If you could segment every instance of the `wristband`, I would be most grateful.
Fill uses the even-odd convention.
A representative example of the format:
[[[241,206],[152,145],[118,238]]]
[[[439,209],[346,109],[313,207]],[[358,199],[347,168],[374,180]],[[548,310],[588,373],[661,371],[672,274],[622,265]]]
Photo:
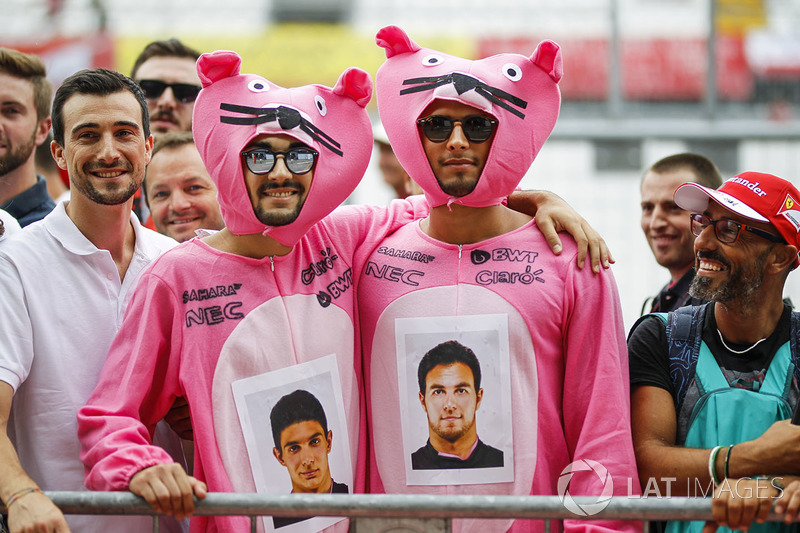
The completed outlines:
[[[42,493],[41,489],[36,487],[34,488],[28,488],[20,490],[12,494],[9,498],[6,504],[6,509],[10,509],[13,503],[14,503],[21,498],[29,494],[34,493]]]
[[[726,452],[724,463],[724,478],[727,478],[726,479],[730,477],[730,472],[729,467],[730,457],[732,450],[732,448],[736,445],[729,445]]]
[[[709,475],[712,481],[715,486],[719,484],[719,480],[716,474],[715,463],[717,457],[719,453],[723,446],[715,446],[711,451],[709,455],[708,469]]]

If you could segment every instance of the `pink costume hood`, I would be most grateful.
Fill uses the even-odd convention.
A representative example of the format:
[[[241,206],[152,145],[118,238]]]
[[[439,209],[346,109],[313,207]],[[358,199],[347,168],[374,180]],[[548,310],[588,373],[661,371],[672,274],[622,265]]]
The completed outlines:
[[[240,73],[241,58],[233,51],[217,51],[201,55],[197,62],[197,69],[203,87],[196,101],[193,116],[193,133],[196,144],[206,166],[218,189],[218,199],[227,228],[236,235],[263,233],[288,246],[294,245],[310,227],[326,216],[349,196],[361,179],[368,165],[372,148],[372,133],[370,121],[365,108],[372,95],[372,81],[365,71],[351,67],[342,74],[333,88],[317,85],[283,88],[257,75]],[[252,139],[263,134],[286,134],[316,150],[319,154],[306,200],[297,219],[285,226],[268,226],[259,221],[254,212],[244,179],[240,154]]]
[[[393,148],[402,165],[422,188],[431,207],[454,203],[475,207],[497,205],[514,190],[529,168],[554,126],[560,109],[560,92],[557,84],[562,77],[562,60],[559,45],[549,40],[541,42],[530,58],[517,54],[501,54],[479,60],[468,60],[421,47],[411,40],[401,28],[388,26],[376,33],[377,44],[386,50],[387,59],[378,71],[376,81],[379,114]],[[469,194],[459,198],[451,197],[441,190],[431,169],[422,146],[416,121],[431,102],[438,99],[457,101],[477,108],[499,120],[492,147],[476,188]]]

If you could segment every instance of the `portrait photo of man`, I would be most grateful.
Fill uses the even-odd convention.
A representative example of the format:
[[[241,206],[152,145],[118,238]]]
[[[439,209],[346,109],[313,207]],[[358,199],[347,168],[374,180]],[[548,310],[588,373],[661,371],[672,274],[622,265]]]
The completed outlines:
[[[292,493],[350,493],[347,484],[335,482],[331,476],[328,459],[333,444],[333,432],[328,428],[326,416],[321,403],[313,394],[304,390],[297,390],[282,397],[275,405],[270,414],[270,419],[274,442],[273,454],[278,462],[287,469],[292,483]],[[307,517],[293,517],[289,518],[273,517],[274,528],[278,528],[307,519]]]
[[[504,466],[504,452],[482,442],[477,433],[476,416],[482,402],[484,391],[481,387],[481,371],[478,359],[472,350],[454,339],[437,345],[424,355],[418,366],[419,400],[428,418],[429,437],[427,443],[411,455],[413,470],[480,468],[495,468]]]
[[[346,494],[355,491],[355,450],[351,445],[352,438],[348,430],[349,424],[343,402],[342,383],[338,374],[335,353],[321,358],[235,381],[231,385],[246,447],[246,460],[258,493],[278,495],[318,493],[323,494]],[[281,533],[316,533],[344,520],[343,516],[262,516],[262,522],[265,533],[279,529]]]
[[[514,433],[510,392],[511,379],[508,322],[506,314],[484,314],[467,316],[412,317],[395,320],[398,383],[403,385],[397,390],[402,436],[403,468],[408,485],[467,485],[509,482],[514,480]]]

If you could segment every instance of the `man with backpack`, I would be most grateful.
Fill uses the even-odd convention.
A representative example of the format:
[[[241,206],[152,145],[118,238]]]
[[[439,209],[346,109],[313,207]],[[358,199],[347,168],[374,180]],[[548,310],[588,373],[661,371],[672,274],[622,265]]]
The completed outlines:
[[[797,401],[800,349],[797,345],[800,316],[781,300],[788,273],[798,266],[800,239],[800,193],[790,182],[769,174],[746,172],[728,180],[717,191],[692,182],[677,188],[674,203],[691,214],[691,229],[696,238],[694,246],[696,275],[689,290],[692,297],[709,300],[708,304],[643,317],[634,327],[628,340],[630,356],[633,436],[642,487],[647,495],[708,496],[716,489],[715,517],[720,525],[736,529],[767,518],[774,498],[784,494],[783,475],[800,472],[800,428],[789,423]],[[686,523],[670,522],[667,531],[700,531],[703,522]],[[778,531],[783,525],[774,523],[753,525],[751,531]]]

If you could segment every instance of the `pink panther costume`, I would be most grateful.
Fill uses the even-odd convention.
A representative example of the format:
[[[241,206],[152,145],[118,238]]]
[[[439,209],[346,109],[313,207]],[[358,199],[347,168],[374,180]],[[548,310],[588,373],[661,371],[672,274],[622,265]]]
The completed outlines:
[[[414,221],[386,238],[370,257],[359,279],[358,289],[370,432],[370,491],[389,493],[555,495],[562,471],[571,463],[584,460],[580,465],[602,465],[594,471],[580,468],[566,479],[570,495],[606,496],[627,494],[629,479],[634,491],[639,491],[629,420],[628,363],[619,298],[611,272],[593,274],[589,268],[577,269],[575,242],[566,239],[562,255],[553,255],[533,221],[509,233],[473,245],[453,245],[430,238]],[[419,47],[398,27],[390,26],[378,31],[377,40],[388,56],[377,75],[378,110],[392,145],[404,168],[423,189],[431,208],[456,203],[472,207],[497,206],[519,183],[554,126],[559,111],[562,64],[558,45],[544,40],[530,58],[510,53],[472,61]],[[502,450],[507,458],[513,455],[511,478],[498,483],[478,479],[459,485],[448,480],[448,471],[421,483],[415,479],[409,456],[425,439],[404,447],[403,416],[407,427],[427,423],[412,385],[400,382],[400,367],[417,369],[408,352],[399,354],[400,326],[404,319],[419,317],[469,317],[473,315],[497,315],[507,322],[510,374],[510,407],[498,414],[512,431],[510,437],[480,430],[493,416],[477,411],[478,438],[493,446],[505,437],[511,442]],[[483,172],[474,191],[460,198],[450,197],[441,190],[425,155],[416,121],[435,99],[463,102],[499,120]],[[454,522],[455,532],[542,531],[543,521],[465,519]],[[566,530],[590,531],[636,529],[638,525],[593,521],[565,521]],[[484,372],[498,365],[491,355],[475,350]],[[484,389],[483,404],[504,391]],[[613,492],[603,474],[603,466],[613,479]]]
[[[388,209],[344,208],[323,219],[351,193],[363,175],[371,154],[371,127],[365,107],[372,96],[372,81],[367,73],[354,67],[345,71],[332,89],[317,84],[286,90],[256,75],[239,73],[241,59],[234,52],[220,51],[200,56],[197,69],[203,86],[195,104],[193,130],[196,144],[219,191],[218,198],[228,230],[237,235],[263,233],[292,248],[287,255],[255,259],[222,252],[195,238],[160,257],[142,277],[95,391],[78,416],[87,486],[95,490],[126,490],[133,474],[151,465],[173,462],[163,450],[151,444],[152,431],[177,396],[185,396],[189,403],[195,438],[194,476],[206,482],[210,492],[255,492],[254,480],[231,387],[231,382],[335,354],[346,420],[334,443],[349,439],[353,471],[344,473],[331,464],[334,479],[352,479],[351,491],[364,491],[364,482],[366,434],[360,389],[360,357],[354,345],[355,302],[352,269],[359,247],[368,252],[384,234],[428,210],[420,201],[418,214],[409,202],[398,202]],[[308,196],[298,218],[286,226],[267,227],[256,218],[245,184],[240,153],[256,136],[285,133],[319,152]],[[191,520],[191,531],[248,531],[249,523],[242,517],[195,517]],[[334,527],[346,530],[347,520]]]

